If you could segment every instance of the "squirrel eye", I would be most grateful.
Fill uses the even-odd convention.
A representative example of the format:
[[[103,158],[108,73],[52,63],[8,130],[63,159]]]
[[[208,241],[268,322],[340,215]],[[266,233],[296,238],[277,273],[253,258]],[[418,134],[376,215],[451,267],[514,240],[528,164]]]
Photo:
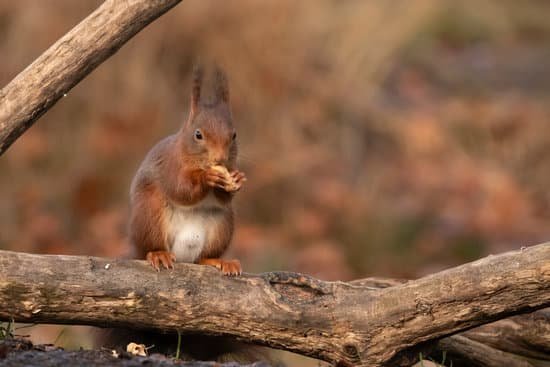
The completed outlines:
[[[232,136],[232,140],[235,140],[237,136],[237,134],[235,131]]]
[[[194,135],[195,139],[200,140],[204,139],[203,138],[203,136],[200,130],[198,128],[196,131],[195,129]]]

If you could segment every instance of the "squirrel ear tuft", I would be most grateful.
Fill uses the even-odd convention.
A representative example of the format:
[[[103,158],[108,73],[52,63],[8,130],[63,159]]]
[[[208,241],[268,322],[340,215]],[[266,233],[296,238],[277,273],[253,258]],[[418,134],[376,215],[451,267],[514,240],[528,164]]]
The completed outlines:
[[[194,113],[198,111],[200,103],[201,90],[203,78],[203,71],[202,66],[196,65],[193,70],[192,92],[191,101],[191,112]]]
[[[215,91],[216,103],[225,102],[223,103],[229,104],[229,90],[227,77],[224,71],[220,67],[216,66],[214,74],[215,78]]]

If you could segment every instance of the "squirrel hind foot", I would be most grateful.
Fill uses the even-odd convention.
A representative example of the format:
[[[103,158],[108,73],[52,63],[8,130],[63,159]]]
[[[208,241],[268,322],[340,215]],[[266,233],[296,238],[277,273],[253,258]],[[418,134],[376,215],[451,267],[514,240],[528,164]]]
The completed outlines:
[[[228,276],[232,276],[241,275],[242,271],[242,268],[239,260],[233,259],[235,260],[225,260],[217,258],[206,258],[199,260],[198,264],[203,265],[207,265],[215,267],[223,273],[221,274]]]
[[[166,269],[173,269],[174,267],[173,263],[176,261],[176,257],[174,253],[167,251],[151,251],[146,254],[146,259],[156,271],[160,271],[160,264]]]

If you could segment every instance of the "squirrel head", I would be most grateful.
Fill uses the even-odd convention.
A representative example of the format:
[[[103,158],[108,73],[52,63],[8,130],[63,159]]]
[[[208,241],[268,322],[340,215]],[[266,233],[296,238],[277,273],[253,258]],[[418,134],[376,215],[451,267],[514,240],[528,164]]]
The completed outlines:
[[[234,128],[229,103],[229,90],[226,74],[216,66],[214,73],[214,101],[210,103],[201,103],[201,91],[203,79],[203,72],[201,67],[195,67],[193,74],[193,84],[191,96],[191,105],[189,117],[179,132],[182,150],[185,157],[193,161],[204,168],[216,165],[222,165],[232,169],[236,159],[237,151],[236,132]]]

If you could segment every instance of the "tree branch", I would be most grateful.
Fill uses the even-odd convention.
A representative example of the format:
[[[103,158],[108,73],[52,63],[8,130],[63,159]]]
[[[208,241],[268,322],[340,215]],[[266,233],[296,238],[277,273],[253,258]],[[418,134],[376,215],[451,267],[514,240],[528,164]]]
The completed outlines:
[[[277,272],[231,278],[222,276],[212,267],[178,263],[175,270],[157,273],[143,261],[111,260],[89,257],[35,255],[0,251],[0,319],[14,319],[21,322],[58,323],[195,332],[217,335],[225,334],[255,343],[288,350],[345,365],[381,366],[405,363],[417,357],[415,348],[429,341],[515,314],[550,306],[550,243],[486,258],[413,281],[383,289],[376,289],[365,284],[321,281],[301,274]]]
[[[474,329],[463,334],[469,338],[489,345],[504,351],[521,355],[531,358],[545,359],[550,360],[550,309],[543,309],[529,314],[513,317]]]
[[[534,367],[535,365],[525,358],[516,354],[511,354],[490,346],[484,343],[479,342],[462,335],[454,335],[444,339],[438,343],[438,347],[446,352],[446,360],[452,360],[454,367],[475,367],[479,366],[488,367]]]
[[[147,25],[176,5],[182,0],[105,0],[102,5],[47,50],[36,60],[0,91],[0,155],[43,114],[81,80],[100,64],[114,53],[125,43]]]
[[[542,366],[550,363],[550,308],[540,310],[511,317],[477,327],[442,339],[432,345],[428,346],[424,352],[432,350],[431,357],[436,361],[452,361],[454,367],[499,367],[504,365],[512,367],[517,366]],[[350,284],[361,285],[373,288],[386,288],[406,283],[408,280],[381,278],[368,278],[351,281]]]

